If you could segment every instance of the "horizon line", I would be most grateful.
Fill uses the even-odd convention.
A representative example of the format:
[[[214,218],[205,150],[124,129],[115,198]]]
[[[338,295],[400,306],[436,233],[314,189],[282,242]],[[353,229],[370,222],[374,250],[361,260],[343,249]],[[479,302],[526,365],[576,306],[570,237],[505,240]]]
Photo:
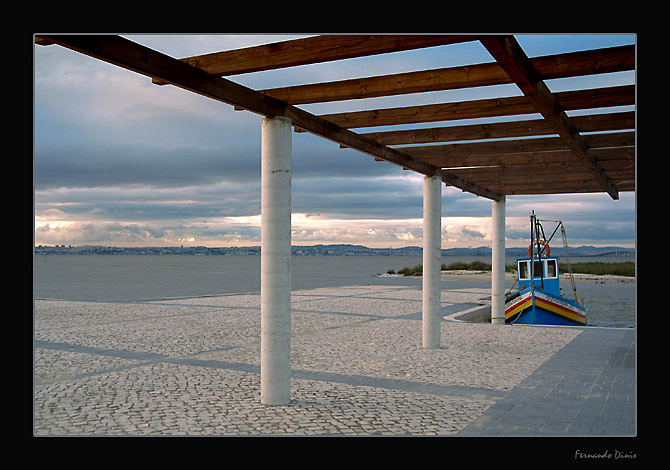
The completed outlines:
[[[42,244],[35,244],[33,248],[72,248],[95,247],[112,248],[135,249],[163,248],[178,249],[194,249],[198,248],[215,249],[230,249],[261,248],[261,244],[253,245],[246,245],[234,246],[236,245],[222,246],[190,245],[152,245],[132,246],[96,244],[84,244],[80,245],[64,244],[56,244],[52,245]],[[400,247],[370,247],[366,245],[346,243],[318,243],[320,244],[306,245],[292,244],[290,248],[329,247],[337,246],[348,247],[360,247],[371,250],[383,250],[424,249],[419,245],[408,245]],[[568,245],[568,248],[619,248],[625,250],[635,251],[636,247],[629,247],[618,245]],[[472,247],[474,246],[463,247],[450,247],[452,248],[441,247],[442,250],[479,250],[483,249],[492,250],[491,246],[483,245]],[[506,246],[505,249],[522,249],[527,247],[524,244],[519,246]],[[563,246],[556,246],[555,249],[564,248]]]

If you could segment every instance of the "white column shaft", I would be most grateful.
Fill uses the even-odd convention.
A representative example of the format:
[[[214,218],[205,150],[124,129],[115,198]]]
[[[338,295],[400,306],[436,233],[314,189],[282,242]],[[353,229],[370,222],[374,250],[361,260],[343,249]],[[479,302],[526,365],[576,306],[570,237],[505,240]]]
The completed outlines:
[[[441,178],[425,176],[424,181],[423,238],[423,284],[422,301],[423,307],[422,330],[422,343],[424,348],[431,349],[436,349],[440,347],[441,325],[441,297],[440,280],[441,258]]]
[[[291,332],[290,311],[291,281],[291,158],[292,148],[290,119],[279,117],[262,119],[261,208],[261,403],[268,405],[284,405],[290,403],[290,336]]]
[[[492,202],[492,229],[493,234],[492,247],[492,296],[491,319],[493,324],[505,324],[505,208],[506,200],[504,195],[501,200]]]

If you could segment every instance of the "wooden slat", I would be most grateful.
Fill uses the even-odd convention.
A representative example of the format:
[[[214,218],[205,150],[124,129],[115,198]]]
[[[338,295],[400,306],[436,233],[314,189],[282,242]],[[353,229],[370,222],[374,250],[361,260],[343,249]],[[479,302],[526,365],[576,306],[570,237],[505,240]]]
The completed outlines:
[[[305,104],[367,98],[485,86],[513,83],[509,77],[498,63],[486,63],[472,65],[405,73],[278,88],[262,90],[264,93],[291,104]],[[550,79],[629,70],[634,69],[635,57],[633,45],[607,49],[572,53],[533,58],[531,62],[543,79]]]
[[[42,36],[35,36],[34,39],[34,43],[37,45],[46,46],[54,44],[53,42]]]
[[[400,151],[418,159],[428,161],[456,156],[488,155],[487,154],[501,155],[509,153],[523,153],[546,152],[562,150],[569,150],[569,148],[560,137],[549,137],[545,138],[520,139],[471,143],[415,146],[413,147],[400,147]]]
[[[201,69],[211,75],[223,76],[261,71],[308,64],[381,54],[476,40],[475,36],[459,35],[427,35],[325,35],[280,42],[241,49],[218,52],[180,59],[185,63]]]
[[[620,86],[592,89],[555,93],[551,95],[555,98],[556,105],[564,111],[580,110],[587,109],[605,107],[628,106],[635,104],[635,85]]]
[[[319,116],[344,128],[356,128],[419,123],[488,117],[496,117],[521,114],[531,114],[536,112],[533,106],[523,97],[512,97],[460,102],[383,109],[329,114]]]
[[[598,184],[592,177],[587,176],[584,178],[569,181],[544,184],[536,181],[520,182],[500,182],[492,183],[492,186],[496,191],[510,195],[550,194],[573,193],[589,193],[602,192],[602,188]],[[634,180],[627,179],[617,181],[617,184],[622,186],[626,192],[634,189]]]
[[[449,170],[454,174],[481,184],[488,184],[495,183],[498,179],[502,182],[521,182],[539,180],[537,179],[551,183],[570,181],[591,177],[589,173],[580,162],[569,163],[565,162],[554,163],[534,164],[518,166],[504,167],[489,167],[466,169],[455,169]],[[634,174],[634,170],[628,169],[612,169],[607,174],[614,178],[623,177],[628,177]]]
[[[455,120],[505,116],[538,113],[536,107],[523,96],[515,97],[499,98],[416,106],[327,114],[319,116],[343,128],[357,128]],[[569,91],[556,94],[557,100],[565,110],[571,110],[630,105],[634,104],[634,86],[621,86],[581,91]]]
[[[501,155],[509,153],[538,152],[547,152],[565,150],[571,150],[568,144],[560,137],[543,137],[539,138],[504,140],[457,144],[427,145],[399,148],[400,151],[414,157],[427,161],[437,158],[447,157],[451,155],[481,155],[492,154]],[[596,148],[633,146],[635,142],[635,132],[619,132],[615,133],[591,134],[582,137],[589,147]]]
[[[568,150],[561,151],[541,152],[511,153],[502,155],[498,154],[472,155],[455,154],[448,156],[434,157],[429,160],[431,164],[441,168],[450,168],[480,166],[503,165],[525,165],[534,163],[571,162],[579,162],[578,157]],[[634,166],[634,147],[624,147],[620,148],[613,148],[593,149],[592,152],[602,166],[606,166],[606,161],[624,161]]]
[[[588,115],[574,116],[570,118],[578,132],[582,133],[587,132],[596,132],[635,129],[635,111],[625,112],[600,114]]]
[[[546,135],[555,133],[554,128],[543,119],[462,126],[456,126],[422,129],[368,133],[361,133],[360,135],[370,138],[381,144],[388,145],[416,144],[455,141],[459,141]],[[579,132],[591,132],[628,129],[635,129],[635,112],[630,112],[615,113],[580,116],[576,116],[572,118],[573,123]]]
[[[369,98],[435,91],[494,85],[509,82],[509,79],[503,70],[495,63],[430,70],[364,78],[286,87],[263,90],[264,93],[292,104],[304,104]]]
[[[507,195],[536,195],[559,194],[588,193],[598,193],[602,192],[602,186],[591,178],[569,184],[562,183],[554,184],[549,184],[540,182],[523,184],[500,184],[492,187],[497,191]],[[634,181],[626,181],[618,182],[621,191],[635,191],[635,186]]]
[[[635,66],[635,45],[628,45],[615,47],[561,54],[531,58],[530,62],[542,80],[562,78],[634,70]]]
[[[481,36],[480,41],[503,68],[526,96],[543,116],[547,120],[551,122],[557,132],[592,171],[593,175],[601,184],[604,190],[614,199],[618,199],[618,192],[601,169],[597,162],[565,113],[565,108],[549,90],[538,74],[513,36]]]
[[[453,174],[501,192],[507,192],[509,188],[515,188],[517,193],[534,188],[554,189],[575,188],[576,192],[581,192],[578,187],[590,188],[601,191],[597,181],[593,180],[592,176],[580,166],[562,164],[545,165],[535,165],[528,172],[520,171],[514,168],[500,169],[491,169],[485,168],[474,170],[451,170]],[[634,184],[635,176],[634,170],[611,170],[607,175],[618,185],[620,184],[626,186]]]
[[[460,126],[451,126],[432,128],[366,133],[359,134],[370,138],[385,145],[419,144],[443,142],[491,139],[513,137],[525,137],[552,134],[554,130],[542,119]]]

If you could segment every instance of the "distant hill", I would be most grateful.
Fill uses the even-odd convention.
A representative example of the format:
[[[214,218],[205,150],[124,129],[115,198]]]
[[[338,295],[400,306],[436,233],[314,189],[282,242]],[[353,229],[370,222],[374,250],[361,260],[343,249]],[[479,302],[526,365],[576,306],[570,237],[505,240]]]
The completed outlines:
[[[592,246],[576,246],[578,247],[568,246],[568,253],[570,257],[616,256],[620,257],[635,256],[635,249],[626,248],[615,246],[598,247]],[[491,248],[484,246],[474,248],[462,248],[442,249],[443,256],[490,256],[492,252]],[[528,252],[527,247],[515,247],[511,248],[506,248],[506,257],[522,257],[527,256]],[[565,251],[563,246],[551,246],[551,254],[558,256],[565,256]]]
[[[133,247],[87,246],[74,247],[69,245],[45,246],[35,246],[35,254],[58,254],[65,255],[88,254],[113,255],[260,255],[260,247],[256,246],[248,247],[206,247],[202,246],[188,247]],[[410,246],[398,248],[370,248],[362,245],[342,244],[330,244],[326,245],[292,246],[292,254],[296,256],[422,256],[422,246]],[[607,256],[632,257],[636,254],[634,249],[612,246],[603,247],[585,246],[569,247],[569,257]],[[472,248],[451,248],[442,250],[442,256],[485,257],[490,257],[492,253],[491,248],[484,246]],[[506,257],[522,257],[527,256],[527,248],[506,248]],[[552,247],[551,255],[564,256],[564,250],[562,246]]]

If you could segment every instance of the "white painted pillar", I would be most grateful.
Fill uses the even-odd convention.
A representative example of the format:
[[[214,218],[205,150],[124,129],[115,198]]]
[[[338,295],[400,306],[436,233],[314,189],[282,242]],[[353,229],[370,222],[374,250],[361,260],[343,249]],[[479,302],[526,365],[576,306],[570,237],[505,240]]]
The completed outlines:
[[[440,346],[441,326],[441,291],[440,287],[441,251],[441,178],[425,176],[424,180],[423,237],[423,282],[422,301],[423,307],[422,330],[422,343],[424,348],[437,350]]]
[[[262,119],[261,208],[261,403],[267,405],[285,405],[290,403],[290,337],[291,333],[290,314],[291,279],[291,159],[292,150],[291,133],[291,120],[283,117]]]
[[[492,201],[492,289],[491,320],[492,324],[505,324],[505,209],[506,199],[503,195],[501,201]]]

